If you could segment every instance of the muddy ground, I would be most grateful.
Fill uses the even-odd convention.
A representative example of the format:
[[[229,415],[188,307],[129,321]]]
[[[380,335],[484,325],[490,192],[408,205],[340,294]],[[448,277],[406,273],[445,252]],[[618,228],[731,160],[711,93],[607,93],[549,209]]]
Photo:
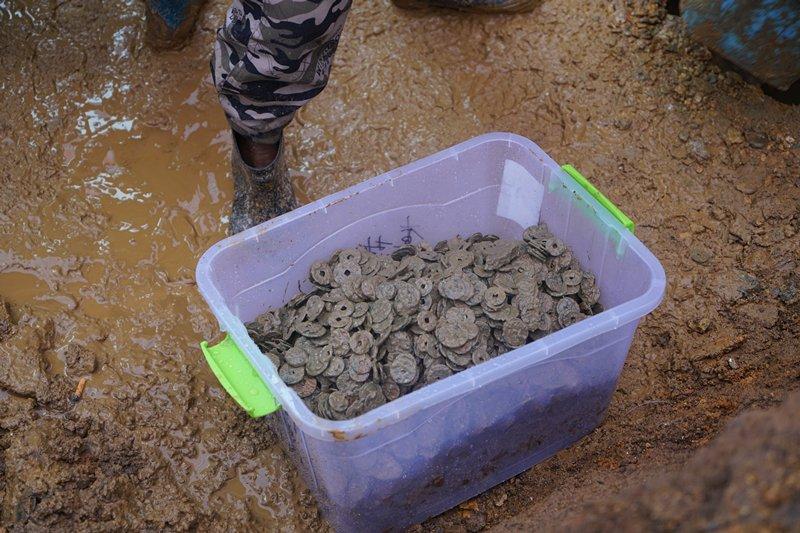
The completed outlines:
[[[800,235],[800,108],[775,101],[716,64],[686,38],[678,20],[653,1],[544,0],[533,13],[515,16],[469,16],[440,12],[402,12],[385,1],[354,3],[328,90],[299,114],[287,137],[294,180],[303,200],[316,198],[489,130],[513,131],[533,139],[560,162],[574,163],[638,223],[638,235],[664,263],[670,283],[664,303],[641,324],[604,424],[577,445],[479,497],[424,524],[420,530],[502,528],[664,529],[679,525],[714,528],[758,524],[777,528],[798,523],[797,453],[797,398],[784,400],[800,383]],[[190,43],[182,51],[154,54],[143,45],[143,5],[135,0],[0,0],[0,182],[0,331],[0,530],[133,528],[324,530],[308,492],[263,422],[248,419],[223,393],[203,363],[197,342],[217,336],[217,325],[196,290],[192,269],[203,250],[224,236],[232,187],[227,168],[229,137],[208,76],[209,45],[226,6],[223,0],[209,4]],[[82,399],[69,400],[81,378],[88,378]]]

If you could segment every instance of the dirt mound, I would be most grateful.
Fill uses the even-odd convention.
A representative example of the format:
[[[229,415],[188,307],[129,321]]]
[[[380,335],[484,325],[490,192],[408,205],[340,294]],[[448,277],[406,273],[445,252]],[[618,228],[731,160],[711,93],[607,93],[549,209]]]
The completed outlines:
[[[492,530],[498,532],[527,530],[534,525],[540,530],[563,531],[708,531],[717,529],[787,531],[795,530],[800,520],[800,419],[800,392],[793,392],[782,405],[766,410],[752,410],[734,419],[713,442],[700,450],[674,472],[657,475],[653,479],[564,514],[548,522],[544,522],[527,512],[506,522]]]

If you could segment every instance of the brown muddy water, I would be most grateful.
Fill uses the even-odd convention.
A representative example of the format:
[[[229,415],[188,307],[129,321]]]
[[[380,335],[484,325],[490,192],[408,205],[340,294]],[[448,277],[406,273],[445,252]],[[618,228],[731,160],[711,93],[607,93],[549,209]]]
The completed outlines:
[[[777,405],[798,383],[798,289],[800,285],[800,108],[781,104],[710,63],[707,52],[689,43],[676,20],[652,1],[543,1],[533,13],[511,16],[471,16],[441,12],[403,12],[384,2],[355,2],[327,91],[301,112],[286,136],[292,176],[302,201],[320,197],[486,131],[511,131],[531,138],[562,163],[574,163],[639,224],[638,235],[664,263],[670,282],[665,303],[640,327],[605,423],[578,445],[472,501],[426,523],[424,529],[476,529],[514,519],[558,530],[560,517],[593,512],[576,508],[576,501],[599,501],[678,463],[714,437],[728,420],[747,408]],[[192,271],[202,251],[224,236],[232,186],[228,171],[229,135],[208,75],[209,46],[226,7],[222,0],[207,5],[193,39],[180,51],[157,54],[143,46],[143,5],[131,0],[99,1],[0,0],[0,64],[5,74],[0,99],[0,292],[11,313],[0,312],[0,526],[8,528],[222,528],[302,530],[325,528],[311,498],[264,422],[250,420],[228,399],[205,366],[197,342],[218,336],[217,324],[197,292]],[[68,401],[81,376],[89,379],[81,401]]]

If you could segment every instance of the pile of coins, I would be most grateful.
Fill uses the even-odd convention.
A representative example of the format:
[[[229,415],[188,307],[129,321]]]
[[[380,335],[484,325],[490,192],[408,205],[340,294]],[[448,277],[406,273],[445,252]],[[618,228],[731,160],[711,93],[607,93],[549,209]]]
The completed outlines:
[[[419,388],[500,355],[598,312],[600,294],[593,275],[582,270],[572,252],[542,224],[525,229],[522,241],[500,239],[493,235],[475,234],[466,239],[456,237],[432,246],[426,242],[401,247],[388,256],[377,255],[359,247],[337,251],[328,261],[313,263],[308,277],[315,288],[311,292],[298,294],[280,309],[267,311],[246,327],[263,353],[273,361],[282,380],[293,388],[315,414],[334,421],[352,418]]]

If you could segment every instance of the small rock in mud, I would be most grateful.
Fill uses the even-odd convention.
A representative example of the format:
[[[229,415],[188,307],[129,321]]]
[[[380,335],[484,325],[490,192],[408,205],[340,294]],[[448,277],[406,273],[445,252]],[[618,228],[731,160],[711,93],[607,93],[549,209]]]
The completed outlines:
[[[725,144],[731,145],[740,144],[744,142],[744,137],[740,131],[735,128],[731,127],[727,129],[724,138]]]
[[[691,154],[694,159],[699,162],[707,161],[711,157],[706,147],[704,142],[701,140],[695,139],[688,142]]]
[[[745,139],[750,147],[756,149],[761,149],[765,147],[768,141],[768,137],[765,133],[756,131],[745,131]]]
[[[65,355],[65,365],[68,376],[80,376],[93,373],[96,367],[96,355],[88,348],[72,342],[67,348]]]
[[[711,328],[712,322],[709,317],[703,317],[696,320],[690,320],[688,323],[689,328],[693,331],[702,334],[706,333]]]
[[[690,252],[690,258],[695,262],[699,264],[706,264],[714,257],[714,253],[706,247],[701,245],[693,246]]]

